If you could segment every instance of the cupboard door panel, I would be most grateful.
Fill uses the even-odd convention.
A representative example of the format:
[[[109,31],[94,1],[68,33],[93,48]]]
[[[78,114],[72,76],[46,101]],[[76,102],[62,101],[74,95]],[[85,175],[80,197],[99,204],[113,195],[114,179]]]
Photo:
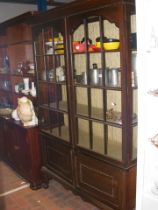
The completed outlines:
[[[107,204],[112,207],[116,209],[120,209],[120,204],[122,199],[122,195],[123,179],[123,174],[121,170],[104,163],[82,155],[77,155],[76,159],[77,169],[77,187],[85,193],[102,202]]]
[[[44,156],[43,158],[45,161],[44,165],[45,165],[54,172],[60,176],[64,178],[69,181],[73,180],[72,179],[72,170],[71,151],[69,147],[61,144],[60,142],[59,144],[59,139],[53,137],[52,139],[42,136],[42,143],[45,148],[42,149],[45,150]]]
[[[38,128],[36,127],[23,127],[20,122],[14,121],[10,119],[6,120],[5,119],[2,121],[2,125],[4,129],[3,132],[4,140],[4,149],[5,147],[4,155],[4,159],[8,162],[10,166],[14,168],[19,174],[30,182],[30,187],[33,189],[37,189],[40,187],[41,183],[41,173],[40,175],[41,160],[38,135],[39,137]]]

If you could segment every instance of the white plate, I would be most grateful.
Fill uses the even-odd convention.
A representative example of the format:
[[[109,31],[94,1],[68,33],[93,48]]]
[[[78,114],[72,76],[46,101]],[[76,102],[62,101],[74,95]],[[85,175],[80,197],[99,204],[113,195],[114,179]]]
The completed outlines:
[[[31,90],[22,90],[21,92],[26,95],[28,95],[30,91]]]

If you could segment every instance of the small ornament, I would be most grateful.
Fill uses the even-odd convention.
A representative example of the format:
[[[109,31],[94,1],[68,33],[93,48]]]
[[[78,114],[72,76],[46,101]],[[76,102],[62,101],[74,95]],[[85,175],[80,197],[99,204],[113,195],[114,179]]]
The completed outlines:
[[[35,82],[31,82],[31,88],[30,92],[31,96],[36,97],[36,89],[34,83]]]

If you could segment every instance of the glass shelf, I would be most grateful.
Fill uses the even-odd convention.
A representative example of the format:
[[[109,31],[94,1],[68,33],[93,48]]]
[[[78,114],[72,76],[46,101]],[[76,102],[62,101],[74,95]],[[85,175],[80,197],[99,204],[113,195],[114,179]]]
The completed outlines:
[[[76,117],[77,115],[89,117],[94,119],[102,120],[103,122],[104,118],[103,109],[94,107],[91,108],[91,115],[89,116],[88,107],[87,105],[77,104]],[[121,114],[121,112],[114,112],[115,116],[113,117],[116,119],[106,119],[106,122],[109,123],[117,124],[122,125]],[[133,114],[133,120],[132,124],[136,124],[137,122],[137,115],[135,114]]]
[[[120,50],[119,49],[115,50],[101,50],[101,49],[98,51],[91,51],[77,52],[72,52],[72,54],[84,54],[88,53],[89,54],[102,53],[113,53],[120,52]]]
[[[60,128],[56,127],[58,128],[48,128],[46,129],[42,128],[41,131],[50,135],[54,136],[58,138],[61,138],[62,140],[69,141],[69,128],[66,126],[61,126]]]
[[[92,148],[91,149],[93,151],[100,154],[105,155],[112,158],[117,160],[121,160],[122,158],[122,143],[120,142],[121,143],[111,140],[113,139],[109,139],[107,143],[107,151],[105,151],[105,144],[104,139],[94,134],[93,139],[94,139]],[[90,149],[90,147],[88,140],[89,138],[89,133],[86,132],[80,129],[79,140],[78,146],[82,147],[86,149]],[[137,150],[138,149],[134,148],[133,153],[134,156],[136,156],[137,152]]]

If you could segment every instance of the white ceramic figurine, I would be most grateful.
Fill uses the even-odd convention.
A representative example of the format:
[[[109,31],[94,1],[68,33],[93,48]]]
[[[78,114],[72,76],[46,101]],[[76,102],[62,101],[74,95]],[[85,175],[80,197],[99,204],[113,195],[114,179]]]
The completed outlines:
[[[23,96],[25,97],[18,98],[18,104],[17,108],[13,111],[12,116],[15,120],[18,120],[18,118],[21,120],[24,126],[33,126],[38,124],[38,120],[35,114],[34,108],[31,99],[30,101],[27,97]]]

